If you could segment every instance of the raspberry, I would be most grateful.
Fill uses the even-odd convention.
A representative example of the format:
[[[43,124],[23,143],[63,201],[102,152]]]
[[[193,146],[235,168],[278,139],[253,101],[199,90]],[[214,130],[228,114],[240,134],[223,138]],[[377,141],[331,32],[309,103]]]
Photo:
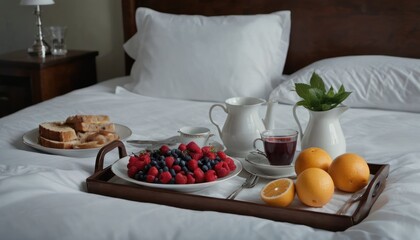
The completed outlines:
[[[217,176],[217,177],[221,178],[226,176],[228,175],[230,171],[228,169],[224,168],[221,168],[216,170]]]
[[[159,174],[159,170],[154,166],[152,167],[148,170],[147,174],[155,177]]]
[[[170,156],[169,156],[165,158],[165,162],[167,167],[170,168],[172,168],[173,164],[175,160],[174,157]]]
[[[159,150],[160,150],[160,151],[162,155],[166,155],[170,149],[167,145],[162,145]]]
[[[187,150],[187,148],[186,144],[182,144],[182,142],[178,147],[179,150],[183,152],[183,151]]]
[[[138,171],[137,167],[133,166],[131,166],[128,170],[127,174],[128,174],[129,177],[133,178],[134,176]]]
[[[217,176],[215,171],[211,169],[212,170],[208,170],[205,174],[205,181],[207,182],[211,182],[217,180]]]
[[[203,157],[203,154],[201,153],[190,152],[189,155],[190,155],[192,159],[199,160]]]
[[[221,151],[218,151],[217,154],[220,158],[221,159],[223,160],[227,158],[227,154],[226,156],[225,152]]]
[[[147,154],[143,154],[139,156],[139,160],[145,162],[147,164],[149,164],[151,161],[150,156]]]
[[[178,184],[186,184],[187,182],[187,176],[185,176],[185,175],[181,173],[177,173],[175,177],[175,182]]]
[[[210,160],[214,160],[216,157],[216,153],[212,152],[207,152],[209,153],[205,153],[204,156],[208,157]]]
[[[201,147],[203,148],[201,149],[204,155],[208,153],[214,152],[214,146],[203,146],[205,147]]]
[[[129,161],[129,163],[131,163],[139,161],[139,158],[137,156],[133,155],[134,156],[130,156]]]
[[[187,184],[194,184],[195,183],[195,179],[193,175],[192,174],[188,174],[187,177]]]
[[[204,177],[204,173],[200,168],[196,168],[194,171],[195,182],[198,183],[200,183],[204,181],[205,175]]]
[[[191,142],[186,145],[188,151],[196,153],[202,153],[201,149],[195,142]]]
[[[159,178],[160,182],[165,184],[169,182],[172,178],[171,174],[169,173],[171,172],[162,172],[159,176]]]
[[[146,177],[146,181],[150,183],[153,183],[155,179],[155,176],[151,175],[147,175]]]
[[[187,164],[189,169],[189,170],[194,171],[197,167],[198,169],[198,161],[195,159],[190,160]]]
[[[226,157],[223,161],[228,164],[230,171],[232,171],[236,169],[236,166],[234,162],[230,157]]]

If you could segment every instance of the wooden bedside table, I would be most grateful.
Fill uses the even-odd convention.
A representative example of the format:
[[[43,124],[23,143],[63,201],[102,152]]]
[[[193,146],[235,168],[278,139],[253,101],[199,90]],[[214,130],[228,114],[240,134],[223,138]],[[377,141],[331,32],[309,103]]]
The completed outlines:
[[[1,117],[33,104],[58,96],[76,89],[91,85],[97,83],[96,70],[96,64],[95,59],[98,54],[98,51],[85,51],[69,50],[65,56],[57,56],[49,55],[44,58],[31,56],[24,50],[0,55],[0,117]]]

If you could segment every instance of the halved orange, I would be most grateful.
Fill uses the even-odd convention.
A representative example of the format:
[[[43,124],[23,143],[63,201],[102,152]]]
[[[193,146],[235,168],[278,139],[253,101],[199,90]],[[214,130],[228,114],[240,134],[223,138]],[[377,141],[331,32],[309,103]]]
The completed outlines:
[[[294,183],[291,179],[285,178],[274,180],[266,184],[261,190],[260,195],[261,199],[266,203],[271,206],[286,207],[292,203],[295,195],[295,188]]]

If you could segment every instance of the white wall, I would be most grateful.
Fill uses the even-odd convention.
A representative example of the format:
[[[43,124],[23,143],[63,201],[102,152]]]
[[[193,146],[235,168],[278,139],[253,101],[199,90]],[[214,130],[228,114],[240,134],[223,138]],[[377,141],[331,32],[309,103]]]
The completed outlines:
[[[98,80],[101,81],[115,77],[124,75],[124,52],[122,47],[123,41],[123,37],[121,4],[121,0],[56,0],[54,5],[41,6],[43,26],[56,25],[64,25],[68,27],[67,37],[66,40],[68,49],[89,50],[98,50],[99,54],[96,60],[97,64]],[[32,45],[35,31],[35,18],[33,14],[33,7],[19,5],[20,0],[0,0],[0,53],[3,53],[26,48]]]

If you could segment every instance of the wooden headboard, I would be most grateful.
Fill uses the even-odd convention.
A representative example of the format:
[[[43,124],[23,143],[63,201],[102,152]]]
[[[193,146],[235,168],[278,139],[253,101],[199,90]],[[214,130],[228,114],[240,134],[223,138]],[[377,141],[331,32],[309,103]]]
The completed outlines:
[[[289,50],[284,73],[289,74],[317,60],[332,57],[350,55],[387,55],[416,58],[420,58],[420,0],[320,0],[316,1],[312,0],[122,0],[124,32],[124,39],[128,40],[136,31],[135,12],[138,7],[147,7],[162,12],[178,14],[196,14],[208,16],[219,15],[268,13],[280,10],[291,10],[292,26]],[[126,70],[129,74],[133,60],[126,55]]]

